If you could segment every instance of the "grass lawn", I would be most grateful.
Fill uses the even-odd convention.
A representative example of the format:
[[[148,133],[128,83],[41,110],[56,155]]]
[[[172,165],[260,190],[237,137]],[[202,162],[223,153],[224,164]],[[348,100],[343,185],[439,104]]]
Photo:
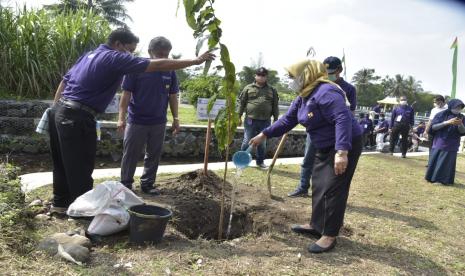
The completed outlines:
[[[0,262],[3,273],[10,275],[166,275],[168,270],[172,275],[326,275],[332,274],[343,275],[465,275],[465,240],[463,236],[465,225],[465,155],[459,155],[456,180],[457,184],[447,187],[429,184],[423,180],[426,159],[422,157],[402,159],[385,155],[367,155],[362,156],[352,184],[343,232],[334,251],[326,254],[314,255],[307,253],[306,247],[312,240],[306,237],[296,235],[289,231],[289,224],[307,222],[311,212],[311,198],[288,199],[285,194],[295,188],[299,175],[299,165],[276,167],[272,179],[273,193],[281,199],[273,202],[277,213],[286,214],[287,220],[269,222],[281,224],[284,230],[269,230],[258,235],[249,234],[239,239],[220,243],[215,241],[201,239],[191,240],[179,233],[169,224],[163,243],[153,246],[132,246],[128,244],[126,235],[120,235],[105,243],[94,247],[90,263],[82,267],[34,253],[24,256],[18,256],[11,252],[3,252]],[[257,190],[257,195],[268,193],[264,184],[265,172],[255,169],[245,170],[238,186]],[[42,224],[37,230],[38,237],[56,231],[66,231],[75,228],[77,222],[57,219]],[[44,187],[29,195],[29,199],[51,197],[51,187]],[[132,268],[114,268],[115,263],[132,263]],[[158,178],[160,185],[176,175],[163,175]]]
[[[180,123],[186,125],[207,125],[209,121],[201,121],[197,119],[197,115],[195,107],[190,105],[180,105],[179,108],[178,112],[178,116],[180,120]],[[168,107],[168,113],[167,111],[168,116],[168,120],[171,124],[172,120],[171,112]]]
[[[179,108],[178,112],[179,112],[180,123],[186,125],[208,125],[208,121],[198,120],[196,110],[194,106],[186,105],[180,105]],[[171,112],[168,107],[168,113],[167,111],[168,117],[168,122],[172,123],[172,119]],[[300,125],[299,125],[295,128],[304,129],[304,127]]]

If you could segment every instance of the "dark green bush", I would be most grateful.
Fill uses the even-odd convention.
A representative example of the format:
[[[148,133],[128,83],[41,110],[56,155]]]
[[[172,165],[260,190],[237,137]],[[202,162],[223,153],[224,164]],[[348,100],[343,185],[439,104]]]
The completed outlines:
[[[209,75],[207,76],[201,75],[199,76],[194,76],[184,81],[181,85],[181,90],[183,91],[183,95],[187,97],[190,103],[196,107],[198,98],[209,98],[215,94],[220,90],[221,81],[221,77],[214,75]],[[225,98],[222,94],[217,98]]]

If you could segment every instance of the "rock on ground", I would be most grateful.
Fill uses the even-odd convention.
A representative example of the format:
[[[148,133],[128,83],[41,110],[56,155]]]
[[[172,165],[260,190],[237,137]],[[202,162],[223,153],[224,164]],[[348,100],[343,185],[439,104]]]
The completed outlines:
[[[58,233],[51,235],[50,238],[54,239],[59,243],[64,245],[65,244],[71,244],[83,246],[89,248],[91,248],[91,241],[86,237],[77,234],[71,235],[73,236],[68,235],[65,233]]]

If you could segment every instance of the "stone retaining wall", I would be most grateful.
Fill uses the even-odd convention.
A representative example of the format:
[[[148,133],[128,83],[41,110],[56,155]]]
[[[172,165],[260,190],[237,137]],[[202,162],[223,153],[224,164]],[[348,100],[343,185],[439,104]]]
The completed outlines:
[[[27,102],[5,101],[0,101],[0,153],[13,153],[17,152],[34,153],[44,153],[49,152],[48,140],[48,136],[35,133],[35,128],[42,115],[46,108],[50,106],[50,101],[31,101]],[[205,145],[206,126],[199,126],[181,125],[181,132],[174,138],[168,125],[164,141],[163,156],[170,157],[203,157],[204,153]],[[97,156],[110,156],[116,160],[121,157],[122,147],[122,137],[116,131],[116,122],[106,121],[102,121],[101,125],[102,139],[97,144]],[[290,132],[283,151],[280,156],[302,156],[304,151],[306,134],[303,130],[296,130]],[[243,135],[243,128],[238,128],[231,148],[231,152],[239,151]],[[272,157],[279,141],[279,137],[268,140],[267,153],[267,158]],[[217,144],[213,131],[209,157],[219,157],[221,156],[217,149]],[[104,114],[99,116],[98,120],[114,117],[114,114]]]

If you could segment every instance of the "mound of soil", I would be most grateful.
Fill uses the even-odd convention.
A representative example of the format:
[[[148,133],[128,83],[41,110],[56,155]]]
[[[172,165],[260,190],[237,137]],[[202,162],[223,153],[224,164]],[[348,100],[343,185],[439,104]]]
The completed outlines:
[[[223,180],[213,173],[209,171],[207,175],[204,175],[202,169],[184,174],[177,178],[169,180],[160,184],[160,190],[163,195],[164,201],[172,206],[174,215],[171,222],[177,230],[181,232],[191,239],[195,239],[200,237],[208,239],[214,239],[218,238],[218,230],[220,214],[222,188]],[[239,201],[235,201],[231,230],[228,238],[232,239],[243,235],[251,230],[252,221],[247,212],[247,206],[243,203]],[[232,185],[228,181],[225,184],[225,206],[223,223],[223,239],[226,235],[230,213]]]

